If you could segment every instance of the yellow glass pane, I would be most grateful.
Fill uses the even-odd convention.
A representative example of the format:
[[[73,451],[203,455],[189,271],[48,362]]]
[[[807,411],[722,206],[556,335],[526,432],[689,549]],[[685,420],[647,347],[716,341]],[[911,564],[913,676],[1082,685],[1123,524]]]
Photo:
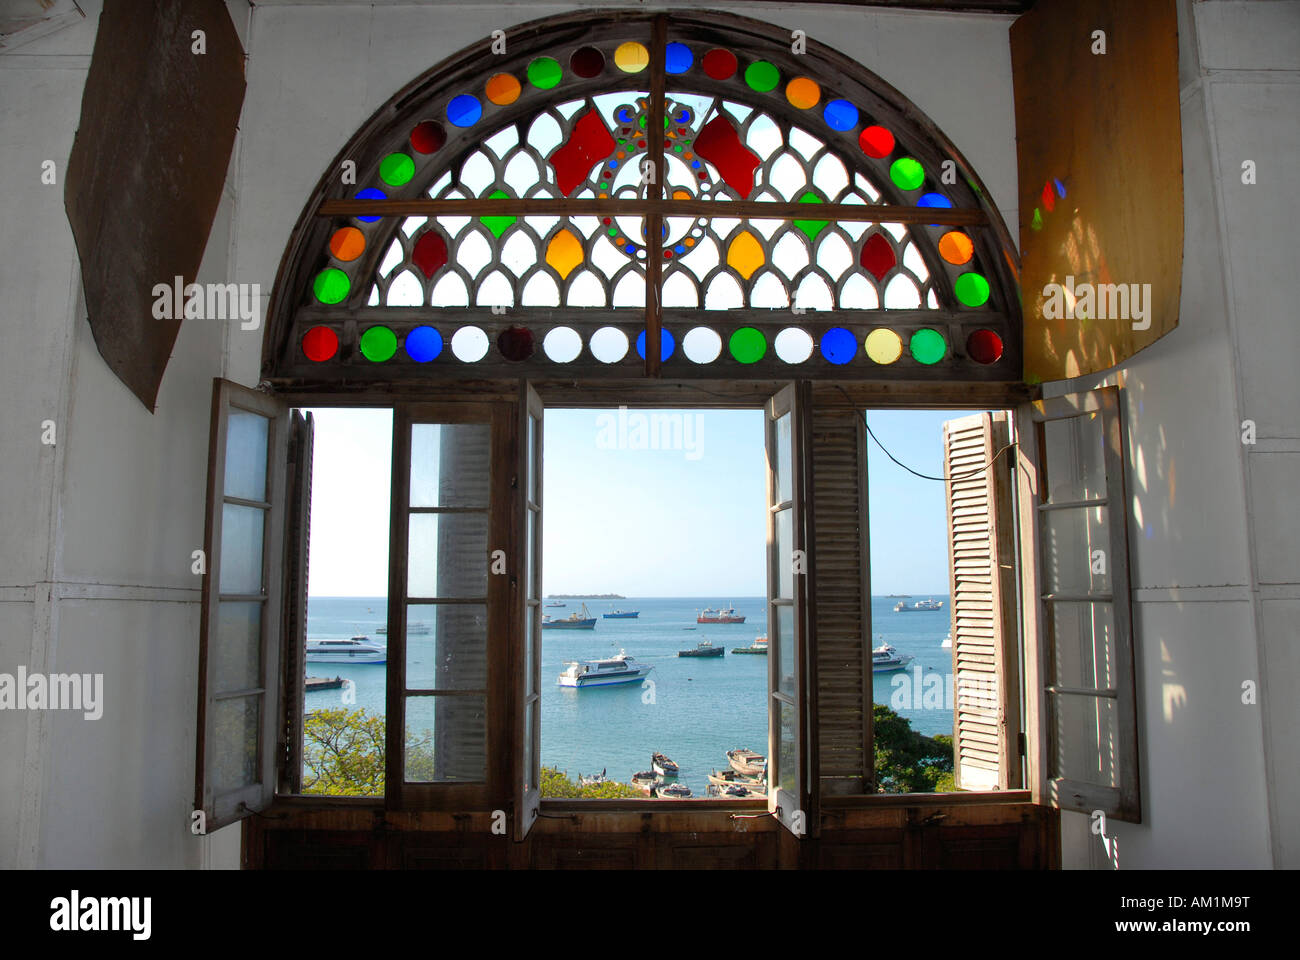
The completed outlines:
[[[742,231],[731,243],[727,252],[727,260],[728,266],[737,271],[747,280],[766,262],[765,254],[759,241],[748,231]]]
[[[566,229],[555,234],[548,245],[546,253],[546,261],[564,280],[584,259],[584,251],[581,241],[570,231]]]
[[[643,44],[629,41],[622,44],[615,50],[614,58],[616,66],[625,73],[635,73],[643,71],[649,65],[649,51]]]
[[[875,363],[884,365],[893,363],[901,357],[903,346],[902,341],[898,334],[891,330],[885,329],[875,329],[865,339],[865,351],[870,359]]]

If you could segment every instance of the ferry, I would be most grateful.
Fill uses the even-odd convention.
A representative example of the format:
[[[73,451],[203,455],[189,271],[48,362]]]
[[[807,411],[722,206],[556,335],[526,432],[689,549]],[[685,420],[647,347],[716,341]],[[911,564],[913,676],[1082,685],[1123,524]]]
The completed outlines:
[[[680,650],[677,657],[723,657],[725,654],[725,647],[715,647],[709,640],[699,641],[695,649]]]
[[[647,676],[653,667],[640,664],[633,658],[621,651],[618,655],[606,659],[582,661],[567,661],[565,671],[558,676],[557,683],[561,686],[581,688],[634,682]]]
[[[873,673],[882,673],[891,672],[903,669],[914,659],[911,655],[899,654],[890,644],[886,643],[881,646],[873,649]]]
[[[543,629],[594,629],[596,618],[590,615],[585,604],[583,604],[581,613],[575,611],[565,618],[557,619],[550,616],[544,616],[541,625]]]
[[[639,611],[629,611],[616,610],[602,615],[604,619],[627,619],[639,617]]]
[[[697,618],[697,624],[741,624],[745,622],[746,617],[736,613],[734,606],[729,605],[726,609],[705,608]]]
[[[381,643],[370,640],[368,636],[357,636],[350,639],[319,639],[306,641],[306,662],[382,664],[386,662],[386,647]]]
[[[942,601],[931,599],[918,601],[910,606],[901,601],[893,607],[894,612],[919,611],[936,611],[941,609],[943,605]]]

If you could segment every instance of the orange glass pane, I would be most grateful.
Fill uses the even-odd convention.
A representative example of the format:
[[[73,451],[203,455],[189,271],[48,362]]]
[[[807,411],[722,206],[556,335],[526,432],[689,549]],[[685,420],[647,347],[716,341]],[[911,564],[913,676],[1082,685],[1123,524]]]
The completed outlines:
[[[728,266],[735,270],[747,280],[766,262],[764,250],[758,240],[748,231],[742,231],[731,243],[727,252],[727,260]]]
[[[584,259],[584,250],[581,242],[570,230],[564,229],[555,234],[548,245],[546,253],[546,261],[564,280]]]
[[[965,233],[958,231],[950,231],[942,236],[939,242],[939,251],[942,257],[948,262],[955,265],[961,265],[969,262],[973,255],[973,244],[970,238]]]
[[[365,250],[365,239],[361,231],[353,227],[345,227],[336,231],[330,239],[330,249],[332,256],[341,261],[353,261]]]
[[[820,86],[814,81],[805,77],[799,77],[790,81],[786,89],[787,100],[794,106],[800,109],[809,109],[817,105],[820,99]]]
[[[487,82],[485,88],[485,95],[490,102],[497,105],[507,105],[513,103],[519,98],[521,91],[521,84],[513,75],[506,73],[500,73],[491,77]]]

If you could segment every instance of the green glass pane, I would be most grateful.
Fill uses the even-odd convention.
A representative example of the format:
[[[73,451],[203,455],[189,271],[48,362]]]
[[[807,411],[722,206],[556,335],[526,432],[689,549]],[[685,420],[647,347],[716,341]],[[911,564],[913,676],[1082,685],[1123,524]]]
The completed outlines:
[[[530,83],[541,89],[549,89],[554,87],[560,82],[562,71],[559,63],[551,57],[539,57],[531,62],[527,68],[527,76]]]
[[[955,282],[955,292],[959,300],[968,307],[975,307],[983,305],[988,299],[990,291],[988,281],[980,274],[971,272],[960,275]]]
[[[910,157],[901,157],[891,165],[890,174],[892,180],[896,186],[903,190],[914,190],[920,188],[924,180],[924,169],[918,161]]]
[[[397,337],[391,329],[385,326],[375,326],[366,330],[360,337],[360,350],[367,359],[373,362],[381,362],[389,360],[395,353],[397,348]]]
[[[1036,231],[1041,230],[1042,228],[1043,222],[1040,210],[1036,207],[1033,213],[1033,217],[1031,223],[1031,228]]]
[[[763,334],[758,330],[752,327],[745,327],[733,332],[729,342],[729,347],[731,354],[738,362],[747,364],[755,362],[764,357],[767,347],[767,341]]]
[[[810,241],[815,241],[816,237],[827,225],[829,221],[821,220],[801,220],[797,219],[793,221],[795,227],[804,233]],[[800,197],[799,203],[805,203],[818,204],[822,202],[813,192],[807,192]]]
[[[392,186],[401,186],[410,181],[413,176],[415,168],[413,159],[405,153],[394,153],[386,156],[380,163],[380,177],[388,184]]]
[[[498,238],[511,226],[516,222],[517,218],[513,216],[480,216],[480,221]],[[508,198],[508,194],[500,189],[489,195],[489,199],[499,199]]]
[[[766,61],[756,61],[747,67],[745,73],[745,81],[751,89],[760,92],[767,92],[773,90],[779,82],[780,77],[779,70],[772,64]]]
[[[925,328],[917,331],[910,339],[910,350],[913,357],[920,363],[929,365],[938,362],[944,357],[946,350],[946,344],[941,334],[932,329]]]
[[[315,296],[321,302],[327,304],[338,304],[346,298],[350,289],[350,282],[348,276],[342,271],[336,268],[326,268],[317,275],[313,284]]]

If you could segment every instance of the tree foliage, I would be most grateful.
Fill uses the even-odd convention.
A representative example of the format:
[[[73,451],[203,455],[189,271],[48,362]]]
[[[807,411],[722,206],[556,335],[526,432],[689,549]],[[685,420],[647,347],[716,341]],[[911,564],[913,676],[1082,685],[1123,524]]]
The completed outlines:
[[[882,704],[873,704],[874,744],[874,765],[879,793],[911,793],[950,792],[954,790],[953,771],[954,758],[952,737],[941,735],[929,737],[912,730],[910,722]]]
[[[340,709],[314,710],[305,717],[303,793],[337,796],[383,796],[385,783],[386,718],[361,710]],[[406,767],[408,780],[432,780],[434,773],[432,732],[426,730],[417,735],[408,730],[406,737]]]
[[[645,796],[640,791],[628,784],[611,781],[589,786],[583,786],[571,780],[557,768],[543,766],[541,770],[540,783],[540,794],[542,798],[618,799],[623,798],[637,798]]]

